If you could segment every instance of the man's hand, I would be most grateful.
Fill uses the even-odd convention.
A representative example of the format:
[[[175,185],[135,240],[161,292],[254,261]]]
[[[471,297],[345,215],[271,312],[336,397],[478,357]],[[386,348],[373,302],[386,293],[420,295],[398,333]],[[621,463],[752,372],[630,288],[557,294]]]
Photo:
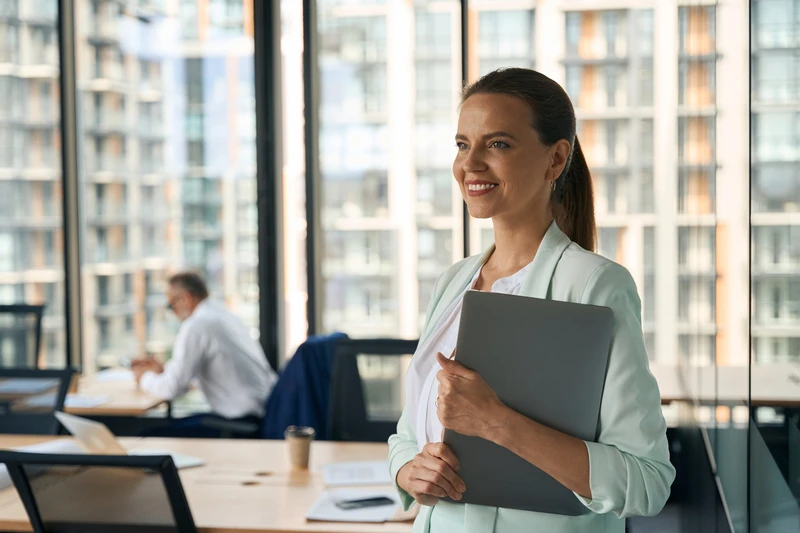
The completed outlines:
[[[131,370],[134,374],[137,385],[139,384],[142,377],[146,372],[150,371],[159,374],[163,372],[163,365],[152,359],[140,359],[132,361],[131,366]]]

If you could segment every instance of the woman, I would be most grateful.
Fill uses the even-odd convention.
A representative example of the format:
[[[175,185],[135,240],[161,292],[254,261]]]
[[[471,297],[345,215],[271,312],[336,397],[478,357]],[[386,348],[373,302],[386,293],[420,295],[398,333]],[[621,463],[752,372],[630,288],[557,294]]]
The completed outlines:
[[[515,68],[492,72],[464,90],[458,125],[453,173],[473,218],[492,218],[495,243],[486,253],[463,260],[438,277],[419,346],[409,369],[406,386],[406,404],[395,435],[390,438],[390,467],[406,509],[415,501],[422,506],[413,531],[460,532],[623,533],[625,516],[658,514],[666,501],[675,472],[671,465],[657,384],[649,371],[640,320],[640,302],[634,282],[625,268],[595,254],[595,230],[591,178],[577,138],[575,112],[567,95],[557,83],[536,71]],[[601,409],[598,442],[586,442],[544,426],[506,407],[481,377],[449,358],[454,351],[463,294],[468,288],[611,307],[615,324]],[[496,442],[546,472],[570,490],[591,512],[577,517],[438,501],[446,495],[458,501],[466,488],[458,473],[458,459],[441,441],[444,428]]]

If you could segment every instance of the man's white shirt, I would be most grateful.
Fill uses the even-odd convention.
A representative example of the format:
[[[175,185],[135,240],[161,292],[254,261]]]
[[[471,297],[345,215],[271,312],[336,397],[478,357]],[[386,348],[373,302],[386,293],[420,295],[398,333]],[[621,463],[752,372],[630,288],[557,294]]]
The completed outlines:
[[[213,412],[226,418],[238,418],[250,415],[263,416],[265,400],[270,393],[277,379],[277,375],[268,363],[260,344],[250,336],[248,329],[243,322],[218,303],[205,299],[195,309],[191,316],[181,324],[174,345],[171,359],[166,363],[163,373],[146,372],[141,378],[140,389],[153,396],[170,400],[188,391],[193,382],[204,394]]]

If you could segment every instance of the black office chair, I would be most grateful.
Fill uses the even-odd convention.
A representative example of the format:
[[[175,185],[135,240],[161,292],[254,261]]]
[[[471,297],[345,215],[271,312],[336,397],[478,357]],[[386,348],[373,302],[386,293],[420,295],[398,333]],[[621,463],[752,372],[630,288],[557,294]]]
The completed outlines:
[[[340,441],[385,442],[395,431],[401,409],[403,370],[400,357],[413,354],[418,344],[417,340],[383,339],[345,339],[338,342],[332,375],[328,422],[330,439]],[[367,367],[373,366],[377,373],[387,375],[362,376],[359,370],[359,356],[371,356],[363,361]]]
[[[57,435],[59,430],[59,424],[53,413],[64,409],[65,400],[73,373],[73,369],[49,370],[27,369],[8,369],[0,368],[0,434],[42,434]]]
[[[171,456],[118,456],[79,454],[47,454],[0,451],[0,463],[5,463],[30,520],[34,533],[79,532],[91,533],[130,532],[144,533],[183,532],[193,533],[197,531],[178,473]]]
[[[11,305],[0,305],[0,368],[37,368],[40,351],[44,305],[35,305],[13,304]]]

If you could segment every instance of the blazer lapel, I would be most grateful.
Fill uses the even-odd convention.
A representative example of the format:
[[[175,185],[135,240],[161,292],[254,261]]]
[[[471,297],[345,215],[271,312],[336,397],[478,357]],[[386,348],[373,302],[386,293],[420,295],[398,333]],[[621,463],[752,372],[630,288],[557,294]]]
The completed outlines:
[[[485,262],[494,250],[495,247],[493,243],[483,254],[470,257],[458,271],[449,282],[445,279],[441,279],[440,283],[446,283],[444,291],[439,299],[428,323],[423,337],[426,338],[430,333],[431,328],[435,327],[441,319],[443,314],[450,306],[453,301],[460,296],[470,282],[477,271]]]
[[[530,270],[523,280],[520,289],[521,295],[543,299],[547,298],[551,280],[555,269],[563,253],[572,242],[558,227],[554,220],[549,227],[536,253]]]
[[[524,278],[519,294],[545,299],[548,295],[548,291],[553,273],[563,253],[572,242],[558,227],[554,220],[546,232],[534,258],[532,268]],[[477,271],[486,261],[494,251],[495,247],[493,243],[483,254],[470,257],[448,283],[444,278],[441,282],[446,283],[444,291],[439,299],[423,334],[423,339],[429,335],[430,331],[441,319],[443,314],[454,300],[461,295]]]

